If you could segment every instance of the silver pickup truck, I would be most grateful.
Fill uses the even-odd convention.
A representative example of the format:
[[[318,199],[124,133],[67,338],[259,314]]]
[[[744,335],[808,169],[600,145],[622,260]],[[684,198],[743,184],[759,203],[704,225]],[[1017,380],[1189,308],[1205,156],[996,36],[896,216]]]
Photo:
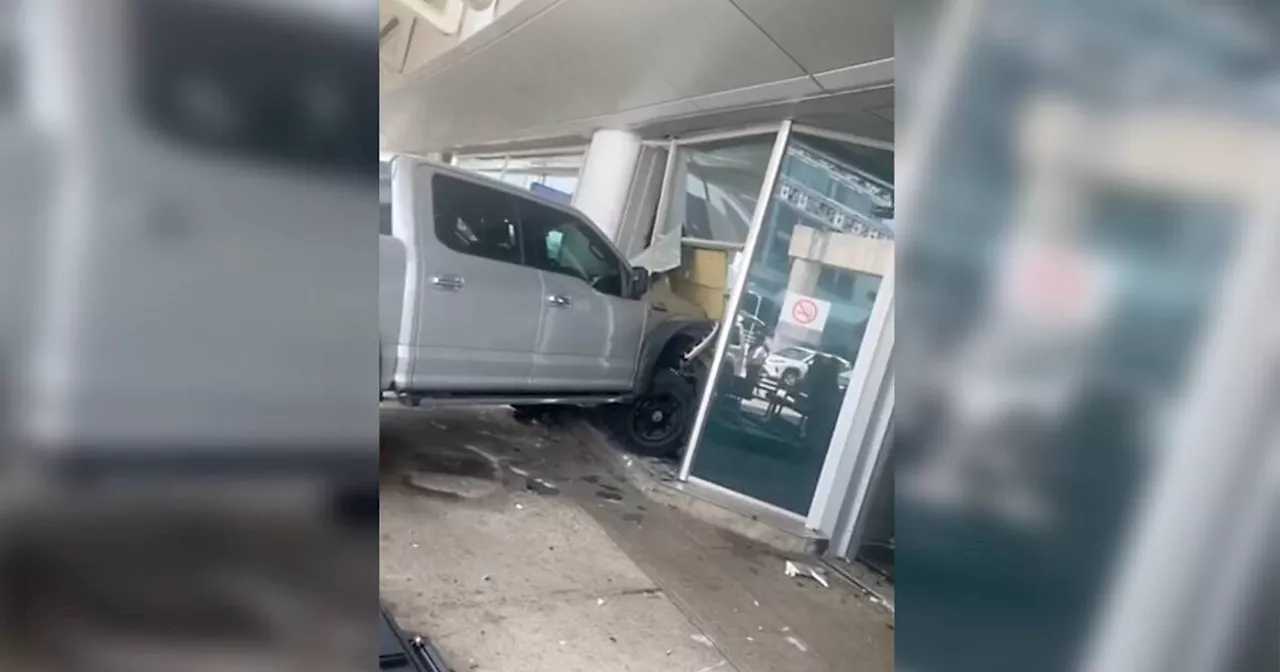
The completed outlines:
[[[684,356],[709,334],[712,325],[701,311],[652,282],[647,270],[632,267],[614,245],[579,211],[509,185],[432,162],[397,156],[390,164],[390,232],[380,239],[380,358],[382,389],[407,404],[444,403],[611,405],[621,437],[636,450],[657,454],[678,452],[693,414],[696,375]]]

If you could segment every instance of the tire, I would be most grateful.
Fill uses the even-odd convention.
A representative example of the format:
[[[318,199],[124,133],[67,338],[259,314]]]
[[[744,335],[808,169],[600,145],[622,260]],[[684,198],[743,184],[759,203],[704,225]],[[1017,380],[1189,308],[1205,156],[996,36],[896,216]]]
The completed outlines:
[[[693,383],[673,370],[663,369],[655,374],[647,390],[632,402],[616,408],[612,431],[628,450],[639,455],[651,457],[677,457],[682,451],[696,412],[695,387]]]

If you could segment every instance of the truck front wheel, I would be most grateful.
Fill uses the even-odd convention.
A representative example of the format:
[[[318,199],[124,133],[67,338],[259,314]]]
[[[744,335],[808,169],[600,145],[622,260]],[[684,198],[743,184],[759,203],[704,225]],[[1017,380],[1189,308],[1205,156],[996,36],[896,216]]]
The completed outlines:
[[[615,431],[630,450],[640,455],[656,457],[677,457],[684,447],[696,410],[695,384],[673,370],[663,369],[655,374],[647,390],[632,402],[618,409],[615,422]]]

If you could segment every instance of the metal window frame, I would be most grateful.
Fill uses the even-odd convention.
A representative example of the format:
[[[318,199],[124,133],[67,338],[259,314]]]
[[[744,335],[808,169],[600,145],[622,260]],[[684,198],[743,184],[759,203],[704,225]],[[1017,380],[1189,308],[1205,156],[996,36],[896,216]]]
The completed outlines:
[[[676,160],[676,150],[677,146],[674,140],[650,146],[665,146],[667,150],[666,163],[662,180],[653,227],[649,237],[649,246],[652,247],[656,242],[660,232],[665,230],[666,224],[669,216],[668,211],[670,207],[671,192],[674,188],[672,184],[677,165]]]
[[[464,160],[475,159],[482,160],[486,159],[497,160],[507,158],[527,158],[572,156],[577,155],[585,158],[588,147],[587,145],[567,145],[561,146],[509,151],[487,149],[476,151],[453,152],[454,156]]]
[[[878,417],[877,410],[892,412],[892,374],[890,366],[895,338],[896,265],[884,278],[869,317],[866,333],[859,348],[846,392],[813,495],[807,521],[807,526],[834,538],[840,530],[842,514],[847,515],[849,543],[853,543],[874,481],[873,476],[884,443],[874,435],[887,429],[888,416]],[[882,393],[888,394],[888,409],[876,409]],[[852,509],[846,506],[852,498]]]
[[[764,219],[775,187],[780,175],[783,160],[791,137],[792,121],[788,119],[779,125],[771,153],[743,249],[744,258],[749,260],[759,246]],[[700,442],[704,432],[715,385],[710,382],[704,386],[679,471],[679,480],[685,481],[689,479]],[[745,290],[749,262],[740,263],[723,315],[735,316],[740,307]],[[732,329],[720,329],[717,334],[715,349],[707,381],[718,381]]]
[[[841,520],[831,538],[830,548],[836,554],[850,561],[854,560],[861,545],[867,519],[868,507],[875,489],[882,486],[884,477],[892,478],[893,474],[886,474],[887,459],[892,450],[890,433],[893,423],[896,388],[893,379],[889,378],[882,396],[883,400],[876,412],[870,439],[863,447],[864,453],[854,478],[853,487],[841,510]]]
[[[798,133],[845,143],[864,146],[894,152],[894,145],[893,141],[885,141],[858,135],[818,127],[804,124],[796,124],[793,130]]]
[[[888,364],[894,341],[893,320],[895,272],[893,268],[884,278],[868,323],[867,335],[861,343],[848,389],[829,444],[821,473],[806,515],[802,516],[807,527],[835,537],[850,496],[854,498],[853,507],[844,522],[848,528],[843,535],[848,543],[855,543],[878,468],[883,461],[881,452],[892,411],[892,379]],[[747,241],[742,247],[744,261],[738,270],[724,315],[735,315],[740,306],[753,256],[758,248],[765,216],[780,177],[782,161],[795,133],[892,151],[893,143],[788,122],[779,132],[752,219]],[[716,386],[709,384],[704,388],[679,471],[680,481],[689,481]],[[718,380],[730,331],[721,329],[717,339],[708,381]],[[877,405],[887,384],[890,390],[889,406],[877,414]],[[753,133],[738,131],[714,137],[742,137]]]
[[[719,494],[728,500],[740,502],[750,507],[754,507],[780,517],[792,520],[798,523],[804,523],[806,517],[802,515],[727,487],[696,476],[691,476],[685,481],[691,485],[698,486]]]
[[[726,140],[751,137],[765,137],[780,132],[781,122],[772,122],[764,124],[757,124],[725,130],[706,132],[662,140],[641,141],[642,146],[667,148],[667,163],[659,198],[658,210],[649,239],[649,246],[656,244],[660,232],[665,231],[669,216],[672,194],[675,188],[673,180],[678,166],[677,159],[680,148]],[[694,237],[681,236],[681,246],[715,250],[738,251],[745,249],[746,243],[734,243]]]
[[[779,131],[779,121],[762,123],[683,135],[664,139],[642,140],[640,144],[651,146],[666,146],[675,147],[701,144],[752,136],[764,136]]]

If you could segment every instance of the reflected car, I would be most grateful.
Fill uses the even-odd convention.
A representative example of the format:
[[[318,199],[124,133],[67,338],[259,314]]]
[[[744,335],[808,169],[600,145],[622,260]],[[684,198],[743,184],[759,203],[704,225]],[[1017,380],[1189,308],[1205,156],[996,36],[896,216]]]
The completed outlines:
[[[784,387],[794,387],[804,376],[818,351],[812,348],[801,346],[789,346],[769,355],[764,364],[763,375],[768,378],[776,381]],[[837,356],[832,356],[841,362],[843,372],[840,376],[841,386],[847,386],[852,365],[848,360]]]

